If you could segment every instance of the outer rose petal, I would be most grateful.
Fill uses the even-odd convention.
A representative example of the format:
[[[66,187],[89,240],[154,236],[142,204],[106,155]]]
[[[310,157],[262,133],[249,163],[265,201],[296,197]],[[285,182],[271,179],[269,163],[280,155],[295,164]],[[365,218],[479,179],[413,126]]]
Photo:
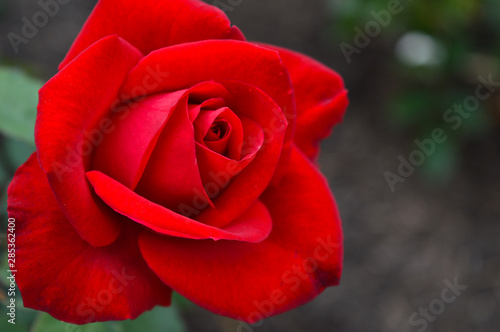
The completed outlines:
[[[141,85],[144,79],[153,69],[158,72],[170,74],[152,89],[148,93],[175,91],[187,88],[201,82],[210,81],[237,80],[256,87],[268,94],[279,106],[285,116],[293,118],[296,112],[292,85],[287,70],[277,52],[245,42],[230,40],[209,40],[183,44],[157,50],[143,58],[129,74],[120,92],[121,95],[132,95],[141,96],[134,92],[134,88]]]
[[[244,40],[244,36],[238,28],[232,27],[226,15],[219,9],[197,0],[144,0],[140,1],[134,0],[100,0],[89,17],[68,53],[59,68],[62,68],[77,55],[93,43],[106,36],[116,34],[131,43],[145,54],[157,49],[177,44],[208,39],[235,39]]]
[[[16,219],[16,265],[17,269],[16,282],[21,291],[25,307],[46,311],[59,320],[79,324],[98,321],[132,319],[156,305],[169,306],[171,291],[149,269],[140,255],[137,244],[137,229],[123,217],[122,220],[127,225],[116,242],[106,247],[93,247],[79,237],[61,210],[37,161],[37,157],[34,153],[24,165],[19,168],[8,190],[8,216]],[[95,231],[100,231],[97,225]]]
[[[330,135],[333,126],[341,121],[348,104],[347,91],[345,90],[342,78],[334,71],[320,63],[302,54],[285,49],[270,45],[262,44],[257,44],[261,46],[278,51],[283,62],[287,68],[291,78],[295,94],[297,109],[296,131],[294,138],[294,143],[312,160],[316,159],[318,155],[320,141]]]
[[[85,176],[85,171],[89,166],[89,159],[99,142],[89,138],[95,130],[103,136],[103,121],[111,121],[106,116],[114,102],[118,101],[117,92],[128,72],[143,55],[128,43],[115,36],[109,36],[92,45],[44,85],[40,91],[40,98],[35,129],[35,139],[41,167],[46,172],[53,192],[67,217],[83,239],[95,246],[108,245],[118,237],[120,226],[114,212],[106,206],[92,193]]]
[[[162,206],[152,202],[132,191],[123,185],[99,171],[89,171],[87,176],[94,187],[97,194],[111,207],[116,211],[141,224],[161,234],[193,239],[234,240],[252,242],[261,242],[270,234],[272,226],[272,220],[265,206],[261,202],[256,201],[227,227],[219,228],[204,224],[174,212]]]
[[[342,234],[339,215],[326,181],[309,161],[295,148],[291,154],[290,166],[278,186],[270,189],[261,197],[269,210],[273,219],[273,231],[266,240],[258,244],[229,241],[214,242],[209,240],[196,241],[183,239],[162,237],[146,232],[140,235],[139,244],[142,253],[151,269],[168,285],[178,292],[199,305],[217,313],[252,323],[263,318],[289,310],[310,300],[323,291],[325,287],[339,284],[342,262]]]

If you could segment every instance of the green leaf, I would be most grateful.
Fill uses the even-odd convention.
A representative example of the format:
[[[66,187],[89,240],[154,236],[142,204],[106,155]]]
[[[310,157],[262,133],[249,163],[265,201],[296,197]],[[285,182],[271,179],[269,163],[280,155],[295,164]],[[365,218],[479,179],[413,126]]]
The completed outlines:
[[[124,332],[160,331],[171,332],[182,332],[186,331],[186,327],[181,316],[175,307],[155,307],[153,310],[146,312],[134,320],[123,321]]]
[[[7,314],[7,307],[6,307],[11,298],[6,296],[5,300],[1,302],[2,309],[0,312],[2,319],[0,319],[0,331],[18,332],[16,331],[24,332],[28,331],[33,321],[37,314],[35,310],[26,308],[23,306],[21,297],[19,295],[19,291],[16,287],[16,294],[15,301],[16,305],[15,316],[14,324],[8,322],[12,317]],[[7,280],[6,277],[1,280]],[[5,271],[7,268],[5,263],[5,265]],[[3,256],[7,256],[6,254]]]
[[[34,323],[31,332],[45,332],[49,331],[54,332],[125,332],[120,326],[120,322],[114,322],[94,323],[83,325],[76,325],[60,321],[45,313],[40,313],[40,314]]]
[[[0,331],[17,332],[26,332],[28,328],[24,325],[19,323],[16,317],[16,323],[14,324],[9,323],[8,321],[10,317],[4,314],[3,314],[0,321]]]
[[[185,332],[186,328],[181,317],[175,308],[171,307],[167,308],[161,307],[157,307],[151,311],[146,312],[134,320],[102,322],[83,325],[76,325],[62,322],[45,313],[41,313],[32,327],[31,332],[44,332],[48,331],[55,332],[135,332],[154,331],[177,332]]]
[[[38,102],[38,90],[42,87],[42,82],[30,77],[22,71],[18,69],[6,67],[0,67],[0,132],[9,137],[17,138],[30,143],[34,143],[34,128],[36,116],[36,109]]]
[[[4,152],[6,156],[9,160],[10,164],[16,169],[23,164],[36,149],[34,144],[24,142],[19,140],[8,139],[4,141]]]
[[[172,306],[179,309],[180,311],[184,312],[193,308],[197,306],[192,302],[178,293],[174,291],[173,293],[172,291]]]
[[[0,200],[2,197],[4,188],[1,187],[7,181],[9,177],[9,175],[7,171],[1,161],[0,160]],[[1,145],[1,141],[0,143]]]

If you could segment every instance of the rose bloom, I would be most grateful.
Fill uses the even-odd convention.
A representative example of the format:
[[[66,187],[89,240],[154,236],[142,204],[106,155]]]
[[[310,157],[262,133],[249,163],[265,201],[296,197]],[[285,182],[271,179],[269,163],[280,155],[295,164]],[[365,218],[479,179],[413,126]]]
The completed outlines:
[[[17,171],[8,191],[8,216],[16,219],[16,279],[26,307],[45,311],[57,319],[77,324],[99,321],[132,319],[157,305],[169,306],[172,290],[212,312],[251,323],[294,308],[313,299],[327,287],[339,284],[342,266],[342,234],[340,218],[329,187],[317,168],[318,144],[341,119],[349,101],[340,75],[306,56],[282,48],[249,42],[218,8],[195,0],[100,0],[54,76],[41,88],[35,130],[36,151]]]

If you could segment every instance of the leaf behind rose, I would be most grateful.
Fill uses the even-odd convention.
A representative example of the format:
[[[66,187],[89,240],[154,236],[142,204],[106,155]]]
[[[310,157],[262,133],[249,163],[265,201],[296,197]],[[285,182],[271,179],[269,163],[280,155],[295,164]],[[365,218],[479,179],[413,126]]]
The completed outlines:
[[[6,136],[12,138],[17,138],[29,143],[34,143],[34,127],[36,118],[38,99],[38,91],[43,85],[41,81],[30,77],[25,73],[18,69],[6,67],[0,67],[0,132]]]
[[[44,332],[48,331],[55,332],[133,332],[154,331],[185,332],[186,328],[181,316],[174,307],[164,308],[166,307],[156,307],[156,308],[143,314],[134,320],[118,321],[112,321],[101,323],[93,323],[85,325],[74,325],[60,321],[45,313],[40,313],[33,325],[31,332]]]

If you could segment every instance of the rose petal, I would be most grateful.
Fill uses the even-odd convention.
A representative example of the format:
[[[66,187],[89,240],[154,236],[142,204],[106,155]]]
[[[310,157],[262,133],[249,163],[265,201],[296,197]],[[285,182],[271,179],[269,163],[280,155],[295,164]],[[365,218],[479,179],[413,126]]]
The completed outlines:
[[[35,129],[35,139],[42,169],[46,172],[54,194],[65,214],[82,238],[95,246],[107,245],[114,241],[119,233],[120,225],[115,219],[115,213],[92,195],[85,177],[85,172],[89,166],[89,157],[101,141],[110,119],[106,117],[111,105],[118,101],[117,92],[127,73],[142,56],[139,51],[129,44],[115,36],[110,36],[99,41],[80,54],[76,59],[45,84],[40,91],[40,99]]]
[[[95,42],[104,37],[116,34],[131,43],[145,54],[157,49],[177,44],[208,39],[233,39],[244,40],[244,36],[237,27],[231,27],[228,19],[222,11],[215,7],[196,0],[170,0],[166,1],[148,0],[137,1],[133,0],[100,0],[97,4],[60,66],[62,68],[81,52]]]
[[[136,227],[123,217],[124,229],[116,242],[107,247],[93,247],[80,238],[64,215],[53,195],[46,178],[37,161],[37,157],[34,153],[24,165],[19,168],[8,190],[8,212],[10,217],[15,219],[16,261],[16,282],[22,295],[24,306],[30,308],[47,312],[57,319],[76,324],[81,324],[98,321],[133,319],[156,305],[168,306],[170,302],[171,290],[160,281],[147,267],[138,250]],[[97,225],[94,231],[101,232]]]
[[[194,122],[196,118],[200,113],[202,109],[207,110],[214,110],[218,109],[222,107],[226,104],[223,98],[212,98],[208,97],[210,98],[204,101],[200,104],[194,104],[190,102],[188,106],[189,117],[190,117],[191,122]]]
[[[219,103],[221,98],[224,101],[231,101],[232,97],[226,89],[221,84],[208,80],[210,81],[203,81],[203,83],[196,85],[196,89],[192,88],[190,89],[189,104],[199,104],[204,108],[210,109],[214,105]],[[225,105],[225,102],[220,106],[216,108],[219,108]],[[192,84],[189,85],[192,86]]]
[[[264,132],[261,126],[260,126],[254,121],[242,115],[241,120],[244,131],[244,137],[247,138],[242,141],[241,153],[242,157],[246,158],[257,153],[263,145],[265,141]]]
[[[228,80],[238,80],[257,87],[270,96],[280,107],[285,115],[295,113],[294,99],[292,85],[286,69],[281,61],[278,52],[245,42],[229,40],[208,40],[177,45],[157,50],[144,57],[130,73],[120,92],[125,95],[130,95],[135,86],[141,85],[144,76],[148,74],[152,68],[163,73],[169,73],[168,79],[163,80],[153,89],[149,93],[164,91],[174,91],[188,87],[200,82]]]
[[[342,234],[339,215],[326,181],[303,155],[296,148],[292,153],[289,167],[279,186],[270,189],[263,195],[263,199],[273,218],[273,231],[266,240],[258,244],[229,241],[214,242],[209,240],[196,241],[185,239],[168,238],[145,232],[140,235],[139,243],[143,256],[152,270],[168,285],[181,294],[199,305],[213,312],[252,323],[263,318],[284,312],[311,300],[329,286],[338,284],[342,265]]]
[[[92,169],[100,170],[133,190],[136,186],[144,170],[159,137],[167,121],[180,98],[185,94],[187,90],[181,90],[173,93],[152,95],[130,106],[122,106],[128,109],[123,112],[118,112],[110,117],[115,129],[105,135],[102,142],[97,148],[94,157]]]
[[[229,226],[221,229],[198,222],[152,202],[132,191],[99,171],[92,171],[87,173],[87,177],[98,195],[111,207],[116,211],[141,224],[161,234],[193,239],[234,240],[250,242],[262,242],[269,234],[272,227],[272,222],[268,212],[263,204],[257,201]]]
[[[348,103],[347,95],[342,78],[334,71],[320,63],[302,54],[271,45],[263,44],[258,45],[278,51],[283,62],[287,68],[291,78],[293,85],[297,107],[297,125],[294,138],[294,142],[311,160],[315,160],[318,155],[320,141],[330,135],[333,126],[341,121],[347,107]]]
[[[174,211],[179,213],[179,205],[191,205],[195,196],[207,204],[213,204],[204,191],[197,164],[194,136],[194,130],[189,118],[187,108],[187,95],[178,104],[160,136],[136,190],[138,194]]]

